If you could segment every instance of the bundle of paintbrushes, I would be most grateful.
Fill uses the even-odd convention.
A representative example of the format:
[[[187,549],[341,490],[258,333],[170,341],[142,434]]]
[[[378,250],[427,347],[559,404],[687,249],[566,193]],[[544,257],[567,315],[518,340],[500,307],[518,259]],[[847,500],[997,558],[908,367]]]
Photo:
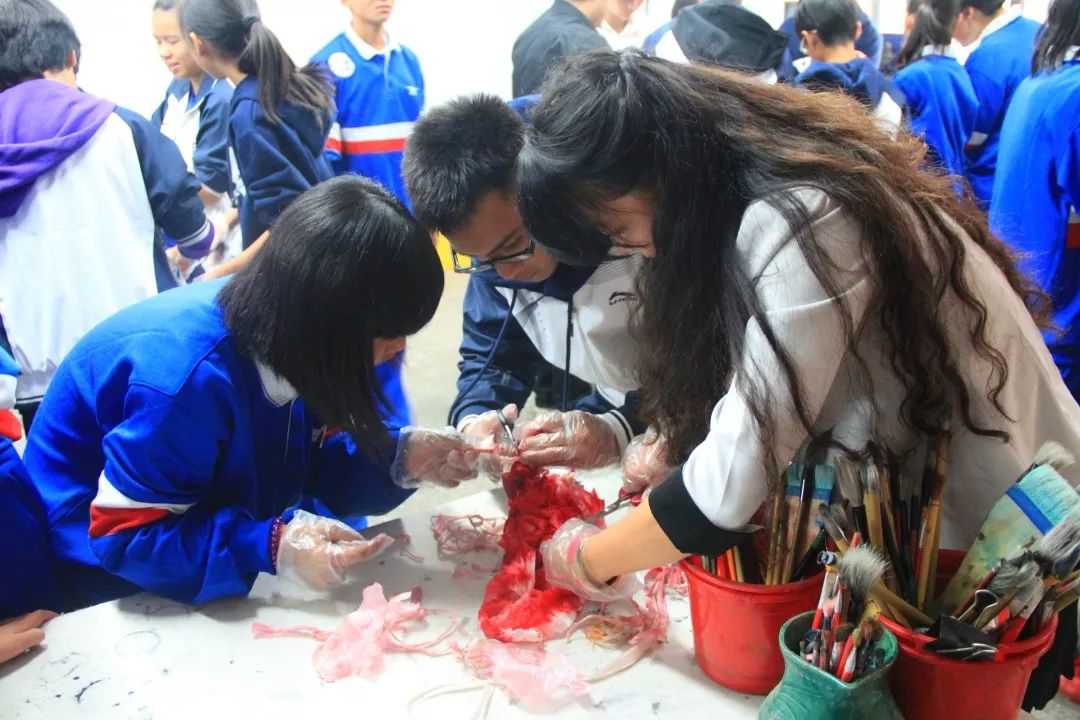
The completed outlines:
[[[701,567],[707,572],[721,579],[742,583],[762,583],[762,577],[755,553],[745,544],[730,548],[723,554],[716,556],[700,556]]]
[[[764,553],[764,584],[774,585],[803,580],[820,571],[815,560],[826,547],[828,536],[819,517],[819,508],[829,506],[837,480],[837,467],[827,462],[815,463],[815,452],[800,453],[788,467],[783,476],[784,482],[769,502],[768,523]]]
[[[928,633],[938,638],[926,647],[931,650],[964,659],[991,658],[995,653],[994,645],[1030,638],[1046,625],[1053,615],[1080,598],[1080,513],[1065,518],[1037,542],[997,561],[980,581],[968,591],[950,615],[944,614]]]
[[[871,599],[871,591],[875,584],[880,582],[888,564],[879,553],[864,544],[852,548],[841,557],[831,552],[822,552],[819,559],[826,567],[826,574],[817,608],[810,628],[800,645],[800,654],[806,661],[846,682],[850,682],[880,667],[884,661],[884,651],[878,648],[877,644],[883,634],[883,627],[875,620],[876,610]]]

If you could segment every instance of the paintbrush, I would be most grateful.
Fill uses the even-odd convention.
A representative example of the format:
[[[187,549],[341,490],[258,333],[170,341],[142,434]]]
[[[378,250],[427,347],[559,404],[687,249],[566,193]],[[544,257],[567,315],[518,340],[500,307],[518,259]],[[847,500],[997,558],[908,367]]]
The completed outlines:
[[[920,610],[891,591],[880,581],[871,588],[871,595],[883,603],[887,603],[893,610],[902,612],[907,618],[927,627],[933,623],[932,619]],[[828,507],[822,507],[820,511],[827,530],[840,552],[845,554],[849,549],[849,545]]]
[[[779,570],[774,579],[775,584],[782,584],[787,583],[793,570],[796,548],[799,542],[799,517],[801,512],[803,491],[808,481],[809,467],[801,464],[793,464],[794,472],[788,471],[786,479],[786,531],[783,542],[782,551],[782,560],[779,564]]]
[[[850,591],[851,604],[846,617],[851,621],[858,621],[861,617],[872,587],[881,580],[888,563],[878,550],[866,544],[849,549],[838,562],[839,581]]]
[[[922,545],[920,549],[919,575],[917,586],[917,607],[926,608],[928,597],[932,597],[934,593],[936,563],[938,554],[940,519],[941,506],[947,478],[947,464],[950,441],[950,435],[947,425],[938,436],[937,453],[933,480],[927,505],[922,535]]]
[[[858,468],[854,462],[845,457],[838,459],[837,474],[837,482],[842,496],[847,504],[852,516],[852,522],[856,531],[860,532],[864,538],[868,537],[867,519],[865,508],[863,489],[860,482]]]
[[[823,623],[825,607],[827,602],[831,602],[831,598],[834,592],[837,578],[837,572],[834,565],[826,565],[826,572],[814,617],[811,626],[812,629],[820,629]]]
[[[913,497],[916,480],[914,474],[908,472],[903,474],[900,481],[901,489],[898,505],[899,525],[899,532],[897,539],[899,544],[900,564],[898,572],[904,577],[904,595],[910,601],[916,601],[916,591],[913,566],[914,550],[912,544],[913,540],[912,519],[910,512],[910,507],[917,503]]]
[[[828,669],[831,673],[836,674],[842,653],[845,646],[855,627],[853,623],[844,623],[839,626],[834,633],[833,644],[830,653],[830,660]]]
[[[807,530],[804,536],[805,542],[802,547],[803,551],[800,555],[804,554],[807,547],[813,544],[821,531],[818,508],[823,505],[829,505],[831,500],[836,483],[836,467],[826,464],[813,466],[813,489],[809,505],[808,518],[812,519],[812,522],[807,522]]]
[[[777,583],[776,579],[781,573],[783,561],[783,548],[786,535],[786,519],[787,515],[786,492],[787,487],[793,476],[798,477],[801,465],[793,462],[787,467],[782,478],[782,482],[772,499],[769,523],[768,550],[768,561],[766,571],[766,584],[772,585]]]
[[[978,584],[996,562],[1019,547],[1027,546],[1041,538],[1066,517],[1080,512],[1080,496],[1056,470],[1072,463],[1072,457],[1057,443],[1045,443],[1038,453],[1032,467],[997,501],[984,521],[976,540],[937,604],[952,616],[958,603],[970,594],[970,590]]]
[[[875,549],[881,552],[886,552],[882,523],[882,512],[880,494],[879,472],[876,465],[871,461],[861,467],[862,482],[864,490],[864,500],[867,523],[868,539]],[[886,584],[893,592],[898,589],[894,579],[886,575]]]

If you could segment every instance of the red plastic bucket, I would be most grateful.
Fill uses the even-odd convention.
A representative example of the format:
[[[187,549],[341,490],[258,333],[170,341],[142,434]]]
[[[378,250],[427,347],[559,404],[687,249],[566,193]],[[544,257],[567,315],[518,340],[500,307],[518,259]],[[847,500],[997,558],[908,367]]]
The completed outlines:
[[[763,585],[732,582],[715,577],[694,564],[685,560],[680,564],[688,579],[695,658],[706,675],[725,687],[748,694],[765,695],[779,683],[784,671],[784,662],[776,639],[784,623],[796,615],[814,609],[820,596],[823,574],[795,583],[780,585]]]
[[[1057,626],[1057,616],[1035,636],[1020,642],[1000,644],[995,660],[966,662],[945,658],[924,649],[931,638],[900,626],[884,617],[879,619],[897,636],[900,654],[889,677],[890,686],[906,720],[932,720],[967,717],[983,720],[1014,720],[1017,716],[1031,674],[1040,659],[1053,642]],[[944,589],[964,559],[964,551],[942,550],[938,560],[937,589]]]

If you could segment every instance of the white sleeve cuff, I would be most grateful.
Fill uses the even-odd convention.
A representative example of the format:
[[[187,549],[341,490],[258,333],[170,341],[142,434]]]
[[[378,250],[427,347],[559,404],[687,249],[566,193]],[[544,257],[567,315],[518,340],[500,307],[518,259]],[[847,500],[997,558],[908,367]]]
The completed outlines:
[[[620,412],[616,410],[612,410],[606,413],[596,415],[596,417],[602,421],[608,426],[616,440],[618,447],[618,453],[620,458],[624,454],[633,434],[629,423]]]

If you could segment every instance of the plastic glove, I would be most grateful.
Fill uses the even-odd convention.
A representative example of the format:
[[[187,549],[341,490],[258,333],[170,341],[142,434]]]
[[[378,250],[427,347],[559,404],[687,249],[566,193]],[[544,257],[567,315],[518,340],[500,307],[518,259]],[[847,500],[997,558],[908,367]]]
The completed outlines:
[[[521,427],[518,447],[522,461],[535,467],[560,466],[575,468],[597,468],[616,462],[619,457],[619,447],[617,439],[611,427],[596,415],[581,411],[544,413]]]
[[[326,590],[345,583],[347,568],[377,556],[395,541],[387,534],[381,534],[370,540],[340,521],[298,510],[283,530],[277,554],[277,575],[301,583],[316,590]]]
[[[495,411],[489,411],[464,421],[460,426],[461,433],[469,440],[470,444],[478,448],[494,448],[494,453],[481,455],[479,461],[479,469],[493,481],[498,481],[509,466],[518,456],[517,443],[516,439],[507,437],[506,432]],[[510,403],[501,410],[511,427],[518,417],[518,407]]]
[[[622,460],[623,489],[632,494],[654,487],[667,478],[673,468],[667,463],[667,449],[666,440],[651,428],[644,435],[633,439],[627,448]]]
[[[480,449],[471,444],[465,435],[452,428],[438,430],[413,427],[406,427],[400,432],[395,460],[391,468],[391,480],[402,488],[416,488],[423,482],[430,482],[446,487],[457,487],[461,481],[477,478]]]
[[[542,543],[540,547],[546,580],[552,585],[566,589],[585,599],[600,602],[609,602],[630,597],[643,586],[634,574],[620,576],[612,583],[595,583],[587,576],[582,560],[581,549],[587,539],[601,532],[601,528],[576,518],[568,521],[559,528],[550,540]]]
[[[54,612],[43,610],[38,610],[13,619],[0,626],[0,664],[8,661],[41,644],[45,638],[45,633],[39,627],[56,616]]]

